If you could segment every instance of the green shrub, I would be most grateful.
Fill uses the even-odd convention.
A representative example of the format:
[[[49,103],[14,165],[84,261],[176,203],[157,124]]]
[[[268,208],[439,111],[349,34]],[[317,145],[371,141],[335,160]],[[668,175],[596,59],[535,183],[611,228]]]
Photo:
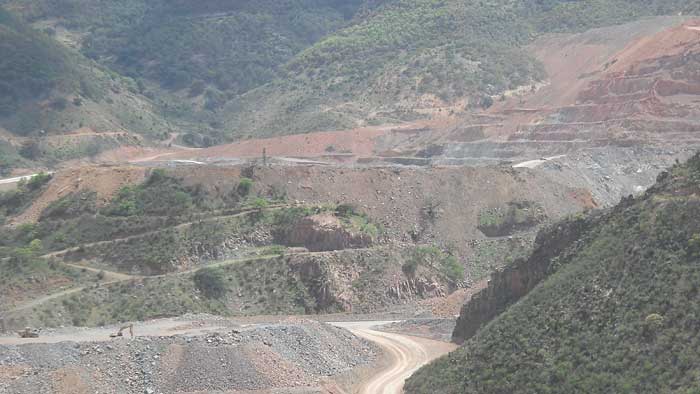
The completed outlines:
[[[454,282],[458,282],[464,279],[464,268],[460,263],[458,259],[452,255],[444,252],[435,246],[419,246],[414,249],[408,258],[404,263],[402,267],[403,272],[410,276],[414,275],[419,266],[429,267],[435,269],[448,279]]]
[[[52,179],[52,175],[41,172],[28,179],[25,184],[26,188],[31,191],[34,191],[40,188],[46,184]]]
[[[9,216],[17,214],[21,212],[28,207],[35,198],[40,194],[42,189],[50,180],[52,176],[50,174],[40,173],[27,180],[20,181],[16,190],[12,190],[5,192],[0,192],[0,216]]]
[[[339,204],[336,208],[335,212],[338,217],[348,218],[356,214],[356,209],[352,204],[342,203],[344,204]]]
[[[195,286],[205,297],[212,299],[219,299],[225,296],[228,289],[224,277],[223,271],[215,268],[205,268],[196,272],[193,278]]]
[[[200,189],[194,188],[188,188],[182,185],[181,181],[169,176],[161,169],[155,169],[143,184],[135,186],[124,186],[117,195],[103,211],[105,215],[116,216],[152,215],[174,216],[183,215],[191,210],[196,200],[203,205],[205,200]]]
[[[700,258],[700,234],[694,234],[688,242],[688,250],[691,256]]]
[[[249,178],[243,177],[240,181],[237,188],[237,192],[240,196],[244,197],[249,195],[252,189],[253,185],[253,180]]]
[[[257,209],[261,210],[268,207],[269,205],[269,203],[267,199],[263,198],[256,198],[253,202],[253,206]]]
[[[416,272],[419,265],[419,261],[416,259],[411,258],[411,259],[406,260],[402,265],[402,270],[405,275],[409,277],[414,277]]]

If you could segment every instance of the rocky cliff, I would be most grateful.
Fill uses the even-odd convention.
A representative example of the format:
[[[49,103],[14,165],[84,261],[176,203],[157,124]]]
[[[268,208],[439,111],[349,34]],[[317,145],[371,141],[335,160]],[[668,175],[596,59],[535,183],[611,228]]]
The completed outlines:
[[[276,240],[283,245],[295,247],[304,247],[312,252],[339,250],[357,248],[363,248],[369,246],[372,242],[372,236],[356,231],[352,231],[345,226],[339,218],[331,214],[321,214],[302,218],[296,224],[285,231],[279,233]]]
[[[590,229],[592,218],[574,218],[543,229],[536,238],[533,252],[528,259],[517,259],[511,264],[493,273],[487,287],[472,297],[462,308],[452,336],[453,341],[460,344],[473,336],[484,326],[510,306],[526,295],[544,279],[556,270],[560,255],[564,254]]]

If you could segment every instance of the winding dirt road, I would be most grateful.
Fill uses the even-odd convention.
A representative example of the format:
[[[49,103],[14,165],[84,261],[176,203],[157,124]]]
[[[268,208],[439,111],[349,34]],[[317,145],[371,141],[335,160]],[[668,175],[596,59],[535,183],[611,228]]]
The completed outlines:
[[[387,366],[362,385],[358,394],[403,394],[403,387],[406,379],[423,366],[433,360],[458,348],[453,344],[416,337],[374,330],[373,327],[392,322],[341,322],[330,324],[347,329],[354,334],[377,344],[385,350],[388,360]]]

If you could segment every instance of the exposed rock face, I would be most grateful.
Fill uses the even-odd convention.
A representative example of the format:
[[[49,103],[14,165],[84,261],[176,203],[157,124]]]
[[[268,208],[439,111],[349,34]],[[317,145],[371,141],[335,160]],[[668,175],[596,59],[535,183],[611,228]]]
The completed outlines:
[[[588,218],[563,222],[540,232],[536,238],[534,251],[528,259],[517,259],[510,265],[492,274],[488,287],[473,296],[462,308],[452,336],[453,341],[460,344],[473,336],[484,326],[528,293],[544,279],[553,273],[557,267],[553,258],[564,253],[576,243],[590,228],[592,220]]]
[[[307,313],[334,312],[372,312],[387,306],[438,296],[444,296],[448,293],[449,285],[427,269],[421,269],[415,276],[408,278],[400,271],[403,263],[401,254],[395,251],[378,249],[376,250],[344,250],[315,255],[289,256],[287,263],[290,269],[288,275],[298,277],[306,292],[308,299],[305,307]]]
[[[323,311],[333,311],[337,310],[344,311],[348,311],[352,310],[351,301],[340,296],[334,289],[334,282],[328,265],[322,259],[306,259],[292,260],[290,263],[292,271],[297,275],[305,285],[309,294],[314,302],[314,309],[305,311],[308,313],[317,313]]]
[[[439,283],[431,278],[417,277],[412,278],[408,278],[389,288],[388,293],[389,295],[398,299],[402,299],[423,298],[442,297],[446,296],[446,289],[444,285]]]
[[[320,214],[303,218],[286,231],[279,235],[278,241],[284,245],[297,247],[302,246],[313,252],[338,250],[354,248],[361,248],[369,246],[373,241],[370,235],[359,233],[353,233],[345,227],[339,218],[331,214]]]

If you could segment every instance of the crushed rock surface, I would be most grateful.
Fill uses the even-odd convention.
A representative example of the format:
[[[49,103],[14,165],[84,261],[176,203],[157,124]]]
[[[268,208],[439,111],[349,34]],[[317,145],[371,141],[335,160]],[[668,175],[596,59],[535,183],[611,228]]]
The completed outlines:
[[[49,344],[0,345],[0,393],[27,394],[42,393],[100,393],[131,394],[243,392],[306,393],[324,392],[319,388],[333,376],[350,372],[353,368],[374,363],[379,352],[375,346],[343,329],[317,322],[298,320],[239,328],[228,327],[217,332],[196,336],[150,337],[122,338],[109,342],[65,342]]]

